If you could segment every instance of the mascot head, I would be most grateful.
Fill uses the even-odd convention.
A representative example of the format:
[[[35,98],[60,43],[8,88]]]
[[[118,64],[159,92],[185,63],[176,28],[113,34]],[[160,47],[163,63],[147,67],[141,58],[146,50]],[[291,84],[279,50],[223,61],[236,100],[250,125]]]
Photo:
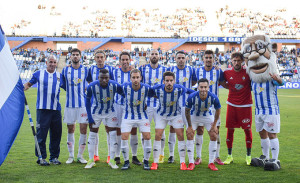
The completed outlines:
[[[245,62],[247,66],[247,71],[252,81],[260,83],[261,82],[265,82],[272,79],[269,74],[271,73],[274,74],[278,74],[278,71],[276,65],[276,57],[275,53],[272,52],[272,47],[271,42],[269,37],[264,35],[256,35],[247,38],[243,41],[242,46],[242,52],[245,59]]]

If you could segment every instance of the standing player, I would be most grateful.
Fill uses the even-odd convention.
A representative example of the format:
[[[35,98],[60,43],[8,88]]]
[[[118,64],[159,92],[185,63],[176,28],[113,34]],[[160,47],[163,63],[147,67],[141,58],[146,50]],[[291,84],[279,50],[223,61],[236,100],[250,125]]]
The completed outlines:
[[[37,119],[37,126],[36,124],[37,138],[43,160],[43,163],[39,160],[36,162],[41,165],[49,165],[49,163],[45,160],[47,156],[46,151],[46,143],[47,135],[50,128],[50,145],[49,143],[50,158],[49,160],[51,164],[60,165],[61,163],[58,159],[60,152],[60,144],[62,132],[61,106],[59,102],[59,97],[61,82],[62,78],[60,73],[56,71],[57,61],[55,56],[51,55],[47,58],[46,64],[47,66],[46,70],[41,70],[34,73],[31,80],[24,85],[24,91],[28,90],[30,87],[36,83],[38,83],[37,96],[37,102],[36,106],[37,112],[36,111]],[[38,157],[37,150],[35,155]]]
[[[130,75],[131,67],[129,66],[130,60],[130,54],[127,52],[121,52],[120,57],[120,64],[121,68],[115,69],[113,73],[114,80],[120,84],[122,84],[126,82],[130,82]],[[117,164],[120,164],[120,158],[121,138],[121,130],[120,130],[122,119],[124,103],[124,98],[120,95],[116,94],[115,99],[115,108],[117,115],[118,121],[119,119],[117,130],[117,147],[115,160]],[[130,143],[132,151],[132,163],[137,165],[141,165],[141,163],[138,159],[137,157],[138,143],[137,128],[133,126],[131,133]]]
[[[158,50],[154,49],[150,51],[150,64],[148,64],[139,68],[141,72],[142,76],[142,83],[147,84],[151,86],[153,86],[157,84],[162,84],[163,78],[163,73],[168,70],[167,69],[166,67],[159,65],[158,60],[159,62],[159,54]],[[147,102],[147,115],[149,119],[149,120],[151,124],[153,117],[154,119],[154,113],[156,112],[158,104],[158,99],[148,97]],[[159,162],[163,162],[164,161],[164,157],[165,137],[165,133],[163,133],[161,141],[162,141],[161,146],[161,150],[160,155]]]
[[[184,125],[183,121],[179,107],[180,102],[180,97],[184,97],[186,90],[182,85],[175,84],[175,74],[167,70],[163,75],[163,84],[155,85],[153,88],[155,95],[159,100],[159,105],[154,117],[156,122],[155,125],[155,139],[153,147],[153,155],[154,163],[152,163],[151,170],[157,170],[158,166],[159,155],[161,146],[161,138],[164,131],[168,123],[173,126],[177,135],[178,139],[178,148],[180,159],[180,170],[186,170],[185,158],[186,146],[184,139]]]
[[[219,96],[219,83],[223,86],[225,86],[224,78],[223,75],[223,71],[220,69],[216,69],[214,66],[214,55],[213,51],[207,49],[204,53],[204,66],[199,68],[196,71],[196,76],[198,81],[202,78],[206,78],[209,82],[209,91],[217,96]],[[196,166],[202,162],[201,155],[203,140],[203,132],[204,128],[202,124],[200,124],[197,130],[196,139],[196,149],[197,157],[195,161]],[[216,157],[215,161],[220,165],[224,164],[219,157],[220,149],[220,139],[219,132],[218,130],[217,137],[218,135],[217,142],[218,140],[217,146],[217,150]],[[217,123],[217,127],[219,131],[220,123],[220,118]],[[211,112],[215,113],[215,111],[213,107]]]
[[[170,71],[175,73],[175,83],[183,86],[188,89],[192,89],[192,86],[196,84],[197,83],[197,79],[195,74],[195,70],[191,67],[190,66],[186,66],[186,55],[183,51],[179,51],[175,54],[175,58],[177,65],[178,66],[173,66],[169,69]],[[169,164],[174,162],[174,152],[176,141],[176,137],[175,130],[172,125],[170,125],[169,142],[168,141],[169,147],[169,152],[170,156],[168,160]],[[185,121],[185,101],[183,101],[183,105],[180,104],[182,117]],[[186,92],[186,96],[185,99],[189,96]]]
[[[64,113],[64,122],[67,123],[68,131],[67,143],[68,145],[69,157],[66,163],[69,164],[74,161],[74,146],[75,140],[74,135],[75,127],[75,123],[77,120],[80,125],[80,131],[79,146],[77,158],[77,162],[84,163],[84,164],[88,162],[82,157],[86,144],[86,137],[88,121],[85,105],[85,100],[86,80],[88,73],[88,69],[81,64],[80,61],[81,55],[81,51],[76,48],[71,49],[71,54],[70,58],[72,62],[71,66],[65,67],[62,71],[63,84],[66,89],[66,105]]]
[[[224,71],[224,76],[226,83],[227,88],[228,86],[229,92],[227,102],[226,126],[227,130],[227,137],[226,141],[228,150],[228,154],[227,158],[224,162],[224,164],[229,164],[233,162],[232,151],[233,142],[234,128],[238,128],[242,127],[244,130],[246,138],[245,137],[247,150],[246,161],[247,165],[250,165],[251,161],[252,134],[251,128],[252,124],[252,107],[251,85],[251,81],[248,74],[246,73],[246,69],[242,67],[244,60],[243,56],[240,52],[236,52],[231,55],[231,61],[233,65],[233,68],[228,69]]]
[[[122,138],[121,147],[124,159],[124,164],[121,170],[127,170],[130,166],[129,159],[129,155],[128,138],[133,126],[137,126],[142,134],[144,139],[144,170],[150,170],[149,161],[150,156],[152,147],[151,145],[150,124],[146,111],[146,101],[148,97],[154,96],[154,92],[149,85],[141,83],[141,72],[137,69],[133,69],[130,73],[130,78],[131,82],[123,84],[123,90],[125,97],[125,103],[122,122],[121,126]]]
[[[114,68],[105,64],[106,56],[105,52],[102,50],[97,50],[94,54],[94,58],[96,62],[96,65],[93,65],[89,68],[88,73],[87,82],[90,83],[94,81],[98,80],[100,70],[105,69],[107,69],[109,72],[110,78],[113,79],[113,74]],[[95,161],[99,161],[98,148],[99,136],[97,132],[97,136],[95,144],[95,154],[94,159]],[[107,163],[109,163],[110,159],[109,153],[110,151],[110,140],[107,126],[104,124],[106,129],[107,135],[107,142],[108,150]]]
[[[123,93],[122,87],[116,82],[112,80],[109,80],[109,72],[105,69],[101,69],[99,75],[99,80],[93,82],[89,85],[87,89],[86,106],[89,122],[90,131],[89,135],[88,144],[89,160],[85,168],[91,168],[95,165],[94,158],[95,144],[97,139],[97,135],[101,122],[105,123],[108,129],[111,143],[110,144],[110,151],[109,156],[112,158],[108,164],[114,169],[117,169],[118,167],[113,160],[116,152],[117,140],[117,135],[116,128],[118,124],[118,119],[114,107],[113,108],[114,102],[114,97],[116,93],[122,95]],[[91,100],[93,96],[93,103],[91,107]]]
[[[186,132],[189,139],[193,139],[194,134],[193,130],[197,129],[199,125],[204,125],[207,130],[210,137],[209,150],[209,161],[208,168],[214,171],[218,170],[214,164],[214,160],[216,155],[217,145],[217,134],[218,130],[216,126],[217,122],[219,119],[221,110],[221,106],[218,97],[209,91],[209,80],[203,78],[198,81],[198,92],[195,92],[189,95],[188,99],[187,99],[185,111],[186,111],[186,117],[188,124],[188,128]],[[214,114],[212,110],[213,106],[216,109]]]

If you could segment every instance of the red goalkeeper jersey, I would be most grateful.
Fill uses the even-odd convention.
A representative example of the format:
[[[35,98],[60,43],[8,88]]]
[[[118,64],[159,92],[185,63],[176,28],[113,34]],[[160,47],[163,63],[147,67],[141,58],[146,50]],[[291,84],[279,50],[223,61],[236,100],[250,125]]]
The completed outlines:
[[[251,86],[251,81],[248,74],[246,73],[246,69],[242,68],[239,72],[234,71],[234,68],[230,68],[224,71],[224,77],[227,82],[227,84],[229,91],[227,102],[228,105],[239,107],[248,107],[252,106]]]

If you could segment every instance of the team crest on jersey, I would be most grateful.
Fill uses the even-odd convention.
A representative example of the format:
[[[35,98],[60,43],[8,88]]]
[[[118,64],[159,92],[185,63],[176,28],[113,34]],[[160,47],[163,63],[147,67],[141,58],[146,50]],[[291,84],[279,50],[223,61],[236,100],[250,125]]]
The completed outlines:
[[[82,79],[80,78],[74,78],[73,83],[76,85],[82,82]]]
[[[81,73],[84,73],[86,71],[82,70]]]
[[[187,82],[188,80],[188,78],[187,77],[183,77],[178,80],[181,82]]]
[[[168,107],[172,106],[177,102],[175,101],[170,101],[166,103],[167,108]]]
[[[235,84],[235,88],[238,90],[241,90],[243,87],[243,85],[239,84]]]
[[[133,106],[137,106],[141,104],[143,102],[139,100],[133,100],[133,103],[132,101]]]
[[[111,100],[111,97],[106,97],[102,98],[103,103],[106,103]]]
[[[209,83],[209,85],[214,85],[216,83],[214,81],[210,80]]]
[[[257,91],[259,91],[259,93],[263,92],[264,90],[265,89],[261,87],[257,87]]]
[[[151,83],[156,83],[160,82],[160,79],[156,78],[152,78],[151,81]]]
[[[214,71],[213,76],[216,76],[216,73]]]

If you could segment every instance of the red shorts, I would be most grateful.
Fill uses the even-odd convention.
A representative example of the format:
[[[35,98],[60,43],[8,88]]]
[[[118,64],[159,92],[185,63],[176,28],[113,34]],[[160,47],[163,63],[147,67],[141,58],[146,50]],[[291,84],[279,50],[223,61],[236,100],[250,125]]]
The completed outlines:
[[[234,107],[230,105],[227,105],[226,125],[226,128],[238,128],[242,127],[242,129],[247,129],[251,128],[252,122],[252,107]]]

